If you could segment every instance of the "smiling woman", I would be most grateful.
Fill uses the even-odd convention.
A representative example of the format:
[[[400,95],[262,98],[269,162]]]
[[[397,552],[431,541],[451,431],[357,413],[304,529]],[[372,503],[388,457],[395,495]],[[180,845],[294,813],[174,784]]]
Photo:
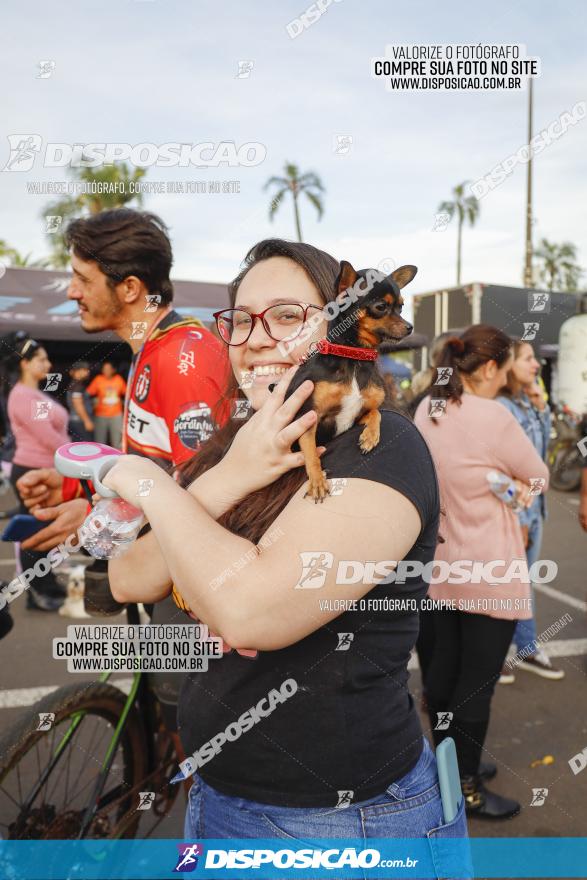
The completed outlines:
[[[155,467],[123,455],[104,479],[119,495],[139,502],[153,529],[124,556],[110,563],[111,588],[118,601],[153,601],[175,589],[179,605],[225,640],[225,654],[202,675],[187,677],[180,697],[179,728],[186,754],[194,756],[287,679],[296,683],[293,696],[206,760],[192,787],[185,831],[191,837],[325,837],[444,836],[467,837],[463,803],[451,823],[444,823],[434,756],[424,738],[408,685],[407,663],[418,632],[417,605],[428,588],[420,574],[409,575],[402,584],[387,583],[369,573],[369,561],[411,559],[419,572],[434,557],[440,502],[433,465],[424,441],[412,423],[397,412],[383,411],[379,445],[366,455],[359,448],[360,425],[353,425],[317,451],[338,488],[317,505],[305,497],[304,456],[291,448],[317,421],[314,409],[299,415],[315,384],[303,381],[286,400],[286,392],[310,341],[290,356],[280,352],[274,324],[267,325],[267,311],[276,305],[320,309],[334,298],[339,263],[309,245],[270,240],[257,244],[247,255],[244,269],[231,285],[231,308],[246,312],[246,338],[233,345],[234,316],[229,316],[225,329],[233,375],[228,393],[247,404],[249,418],[229,420],[181,471],[181,485]],[[366,570],[363,578],[352,584],[337,583],[338,562],[347,560]],[[153,480],[149,497],[135,498],[138,473]],[[376,612],[360,601],[367,593],[383,601]],[[191,759],[182,765],[188,776],[199,764]]]

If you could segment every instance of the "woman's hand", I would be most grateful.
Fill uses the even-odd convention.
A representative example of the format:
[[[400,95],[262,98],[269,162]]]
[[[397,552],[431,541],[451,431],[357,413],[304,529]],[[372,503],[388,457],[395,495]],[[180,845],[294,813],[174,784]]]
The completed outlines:
[[[521,528],[524,546],[525,549],[528,549],[529,543],[529,526],[527,525],[522,525]]]
[[[285,402],[285,393],[298,367],[294,366],[284,374],[265,403],[238,432],[220,465],[225,476],[229,475],[235,486],[235,495],[243,497],[272,483],[283,474],[304,464],[304,453],[291,451],[291,445],[316,423],[317,415],[314,409],[295,420],[296,414],[313,391],[314,383],[307,379]],[[326,451],[326,447],[318,447],[320,456]]]
[[[543,394],[542,389],[537,381],[535,381],[526,389],[526,393],[530,401],[535,408],[541,412],[544,410],[546,405]]]
[[[514,480],[517,492],[516,499],[524,508],[530,507],[536,496],[531,493],[532,487],[529,485],[517,479]]]
[[[168,479],[173,481],[172,477],[168,475],[153,461],[137,455],[122,455],[117,458],[115,463],[107,472],[101,482],[108,488],[113,490],[121,498],[138,508],[143,509],[142,500],[149,494],[148,490],[154,483],[156,479]]]

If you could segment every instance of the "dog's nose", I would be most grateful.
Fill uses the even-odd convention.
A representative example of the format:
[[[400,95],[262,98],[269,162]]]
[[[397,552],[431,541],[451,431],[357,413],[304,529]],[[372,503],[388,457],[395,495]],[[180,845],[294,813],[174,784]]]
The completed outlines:
[[[413,329],[413,324],[412,326],[409,322],[405,321],[406,327],[406,335],[408,335],[412,333]]]

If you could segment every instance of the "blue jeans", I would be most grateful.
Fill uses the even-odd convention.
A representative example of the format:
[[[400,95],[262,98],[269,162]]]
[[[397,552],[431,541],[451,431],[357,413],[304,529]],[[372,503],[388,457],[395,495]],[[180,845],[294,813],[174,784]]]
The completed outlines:
[[[518,653],[527,647],[535,648],[534,644],[537,635],[534,614],[534,592],[531,585],[532,597],[532,617],[528,619],[518,621],[514,632],[513,640]],[[528,568],[539,558],[541,548],[543,528],[543,520],[539,510],[529,524],[529,539],[531,543],[526,553]]]
[[[443,849],[441,841],[450,838],[468,838],[463,799],[456,817],[451,823],[445,824],[439,790],[436,758],[427,740],[423,737],[423,750],[417,763],[409,773],[391,785],[380,795],[363,802],[354,803],[347,808],[303,808],[274,806],[225,795],[212,788],[196,775],[190,791],[184,830],[184,839],[273,838],[302,842],[320,838],[428,838],[434,865],[438,877],[472,877],[467,854],[460,849],[456,866],[454,852]]]

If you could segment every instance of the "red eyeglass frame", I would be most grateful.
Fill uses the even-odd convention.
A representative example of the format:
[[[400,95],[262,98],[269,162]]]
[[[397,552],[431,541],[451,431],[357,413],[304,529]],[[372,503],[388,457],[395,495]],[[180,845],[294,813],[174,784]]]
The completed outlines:
[[[304,311],[302,321],[300,327],[306,322],[308,310],[314,308],[322,311],[324,306],[318,306],[314,304],[308,304],[300,302],[295,303],[285,302],[282,303],[276,302],[260,313],[253,313],[241,308],[236,307],[224,309],[213,313],[213,315],[220,338],[226,345],[237,347],[246,343],[252,334],[257,319],[260,319],[266,333],[273,341],[280,342],[284,339],[275,339],[269,330],[264,317],[268,311],[280,305],[296,305],[304,307]],[[229,311],[240,311],[245,313],[253,319],[251,325],[249,333],[245,339],[240,343],[234,343],[228,342],[223,338],[218,324],[220,316]]]

